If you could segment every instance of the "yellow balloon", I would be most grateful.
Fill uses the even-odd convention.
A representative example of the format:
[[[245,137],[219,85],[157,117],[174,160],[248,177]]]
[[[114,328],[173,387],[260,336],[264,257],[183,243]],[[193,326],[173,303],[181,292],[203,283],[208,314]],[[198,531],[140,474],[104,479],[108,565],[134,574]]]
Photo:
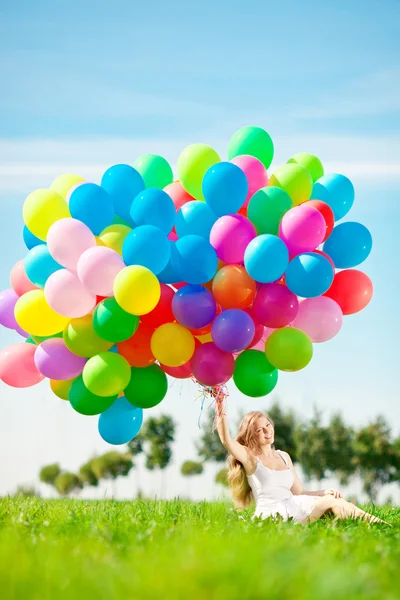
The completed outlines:
[[[136,265],[126,267],[119,272],[114,281],[114,295],[117,302],[126,312],[136,315],[143,315],[152,311],[158,303],[161,295],[161,291],[160,284],[157,278],[150,270],[145,267]]]
[[[50,336],[56,334],[64,329],[70,319],[59,314],[50,307],[45,298],[44,290],[34,290],[26,293],[17,300],[14,311],[16,320],[19,326],[25,331],[34,336]]]
[[[85,182],[85,179],[80,176],[75,174],[71,174],[67,173],[59,176],[51,183],[50,189],[57,193],[65,199],[66,199],[68,194],[72,187],[73,187],[79,183]]]
[[[196,337],[202,344],[210,342],[214,342],[213,341],[211,333],[206,334],[197,336]]]
[[[105,245],[100,237],[101,236],[95,236],[96,244],[98,246],[102,246],[104,247]]]
[[[71,217],[68,205],[63,197],[58,194],[54,191],[49,189],[40,189],[31,193],[26,199],[23,206],[23,216],[24,222],[30,231],[37,237],[42,240],[46,240],[48,231],[53,223],[61,219]]]
[[[63,400],[68,400],[68,394],[71,387],[76,378],[73,378],[68,380],[50,380],[50,385],[51,389],[55,395],[59,398]]]
[[[310,172],[301,165],[293,163],[288,163],[278,168],[271,176],[268,183],[269,186],[281,187],[290,197],[294,207],[305,201],[309,200],[311,196],[313,185],[313,181]]]
[[[112,249],[122,256],[122,247],[126,237],[133,230],[129,227],[124,225],[115,224],[108,227],[103,230],[99,237],[102,243],[106,246]]]
[[[151,350],[153,354],[160,363],[170,367],[176,367],[181,366],[191,359],[195,350],[195,341],[191,332],[179,323],[166,323],[157,328],[153,334],[151,340]]]

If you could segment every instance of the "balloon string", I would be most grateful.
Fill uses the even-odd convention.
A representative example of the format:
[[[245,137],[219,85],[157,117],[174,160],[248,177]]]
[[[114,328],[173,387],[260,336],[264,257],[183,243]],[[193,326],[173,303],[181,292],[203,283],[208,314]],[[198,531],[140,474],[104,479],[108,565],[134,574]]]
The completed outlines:
[[[192,380],[197,384],[199,392],[196,399],[201,399],[201,403],[200,412],[198,420],[198,428],[201,429],[201,419],[203,412],[206,399],[211,400],[208,408],[211,408],[214,404],[214,415],[212,427],[212,432],[214,432],[217,427],[220,420],[225,414],[223,411],[224,400],[229,396],[228,391],[226,386],[207,386],[200,383],[193,378]]]

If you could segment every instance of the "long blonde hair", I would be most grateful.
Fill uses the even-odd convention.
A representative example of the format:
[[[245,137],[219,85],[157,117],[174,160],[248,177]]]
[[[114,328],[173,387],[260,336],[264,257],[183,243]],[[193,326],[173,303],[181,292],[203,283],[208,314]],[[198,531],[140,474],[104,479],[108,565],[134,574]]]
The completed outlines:
[[[228,470],[227,479],[232,492],[233,499],[236,507],[243,509],[248,507],[251,503],[253,499],[253,495],[242,463],[233,456],[229,454],[228,459]],[[271,418],[266,414],[259,411],[253,411],[246,414],[242,419],[240,423],[236,440],[238,442],[247,448],[252,455],[256,456],[261,454],[261,448],[256,438],[255,429],[255,421],[261,417],[266,417],[273,426],[274,424]]]

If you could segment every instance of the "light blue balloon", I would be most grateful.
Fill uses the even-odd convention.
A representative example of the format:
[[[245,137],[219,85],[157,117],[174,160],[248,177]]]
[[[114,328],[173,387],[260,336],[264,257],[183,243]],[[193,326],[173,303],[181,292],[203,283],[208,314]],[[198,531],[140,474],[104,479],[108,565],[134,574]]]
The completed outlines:
[[[112,224],[114,219],[114,208],[113,201],[110,195],[106,190],[94,183],[84,183],[75,189],[72,193],[69,202],[70,213],[72,217],[80,220],[87,225],[94,235],[99,235],[104,229]]]
[[[117,445],[125,444],[133,439],[138,433],[142,425],[143,419],[143,409],[133,406],[124,396],[116,399],[109,409],[100,414],[98,422],[98,430],[103,440],[110,444]]]
[[[145,184],[143,179],[139,172],[129,165],[123,164],[118,164],[109,168],[104,174],[101,181],[101,185],[110,195],[113,201],[115,213],[131,226],[133,221],[130,216],[130,212],[131,206],[136,196],[145,189]]]
[[[311,198],[320,200],[328,204],[332,210],[336,221],[342,219],[350,210],[354,201],[354,194],[355,194],[353,185],[349,179],[343,175],[339,174],[326,174],[314,183]]]
[[[174,226],[176,213],[174,204],[170,196],[162,190],[157,188],[148,188],[136,196],[130,210],[130,215],[134,222],[137,226],[144,225],[152,225],[161,229],[164,233],[168,235]]]
[[[190,284],[202,284],[210,281],[217,271],[218,263],[216,252],[209,242],[202,237],[197,235],[188,235],[179,239],[175,244],[175,249],[171,256],[171,263],[174,270],[179,276],[178,281],[184,281]]]
[[[183,205],[176,215],[176,222],[175,227],[178,237],[180,238],[186,235],[199,235],[209,241],[210,232],[212,227],[218,218],[204,201],[190,201]]]
[[[245,173],[235,164],[228,162],[219,162],[208,169],[204,176],[202,184],[202,190],[205,201],[213,213],[219,217],[228,214],[236,213],[243,205],[246,199],[248,192],[248,182]]]
[[[28,228],[25,224],[23,231],[23,239],[25,244],[28,249],[29,250],[30,250],[38,245],[42,245],[46,243],[45,242],[36,237]]]
[[[38,287],[44,288],[46,282],[51,274],[63,268],[59,263],[57,263],[51,255],[46,244],[42,244],[36,246],[29,251],[24,260],[24,269],[29,280]]]
[[[244,256],[244,265],[251,278],[260,283],[270,283],[278,280],[284,273],[288,265],[289,259],[289,253],[285,244],[278,236],[271,234],[264,234],[254,238],[247,246]]]
[[[170,247],[170,257],[168,262],[165,268],[158,274],[158,278],[161,283],[171,284],[178,283],[181,281],[179,272],[177,271],[176,264],[176,260],[174,266],[172,256],[177,253],[174,241],[169,241]]]
[[[109,351],[110,352],[117,353],[118,355],[119,351],[118,353],[118,348],[116,344],[110,348]]]
[[[286,285],[289,290],[300,297],[311,298],[319,296],[323,294],[331,287],[334,277],[334,271],[329,260],[322,255],[310,252],[298,255],[291,260],[287,268],[285,276]]]
[[[372,236],[368,229],[363,225],[357,222],[346,222],[336,226],[324,244],[323,249],[332,259],[336,268],[345,269],[355,267],[362,263],[370,254],[372,247]]]
[[[151,270],[154,274],[158,275],[167,266],[170,256],[170,241],[165,233],[158,228],[152,225],[143,225],[137,227],[128,234],[123,243],[122,254],[124,261],[126,265],[141,265]]]

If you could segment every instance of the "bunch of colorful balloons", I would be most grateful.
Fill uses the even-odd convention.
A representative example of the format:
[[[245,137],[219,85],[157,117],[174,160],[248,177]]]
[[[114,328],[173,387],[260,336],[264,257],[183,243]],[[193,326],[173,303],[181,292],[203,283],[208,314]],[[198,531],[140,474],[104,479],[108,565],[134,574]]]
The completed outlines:
[[[0,352],[0,378],[11,387],[29,387],[48,377],[53,392],[83,415],[99,415],[99,432],[108,443],[121,444],[133,438],[140,429],[144,410],[160,403],[168,391],[167,375],[176,378],[193,378],[205,386],[220,386],[232,379],[242,393],[254,397],[267,395],[277,383],[278,371],[296,371],[305,367],[313,356],[313,343],[329,341],[341,328],[343,316],[359,312],[370,302],[373,284],[364,272],[354,269],[368,257],[372,243],[370,232],[358,222],[338,223],[352,207],[355,191],[347,176],[325,173],[318,157],[300,152],[269,176],[274,147],[268,132],[258,127],[244,127],[234,134],[228,145],[228,160],[222,161],[216,151],[204,144],[194,144],[184,149],[177,162],[177,181],[167,160],[157,155],[143,155],[132,165],[117,164],[106,170],[99,185],[70,174],[61,175],[47,188],[30,193],[23,206],[24,240],[29,252],[11,270],[11,287],[0,295],[0,322],[27,339]]]

